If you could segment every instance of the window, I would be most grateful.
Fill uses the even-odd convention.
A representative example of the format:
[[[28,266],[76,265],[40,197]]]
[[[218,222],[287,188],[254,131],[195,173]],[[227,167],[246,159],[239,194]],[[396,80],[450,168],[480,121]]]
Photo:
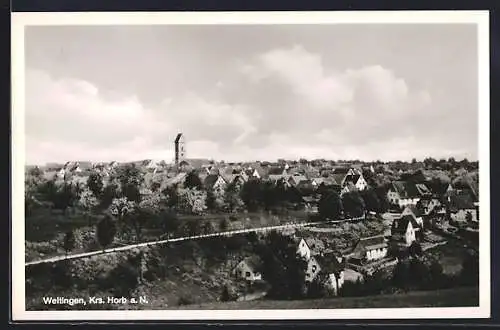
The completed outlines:
[[[316,272],[317,266],[316,265],[312,265],[312,271],[315,272]]]
[[[251,273],[247,271],[245,275],[247,278],[251,276]]]

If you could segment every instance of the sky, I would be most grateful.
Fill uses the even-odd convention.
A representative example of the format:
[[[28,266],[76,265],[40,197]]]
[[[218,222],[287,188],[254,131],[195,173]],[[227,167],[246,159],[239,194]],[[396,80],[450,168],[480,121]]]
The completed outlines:
[[[174,160],[174,138],[179,131],[185,134],[187,157],[232,161],[291,159],[315,159],[408,160],[428,157],[478,160],[478,117],[477,32],[475,24],[363,24],[319,25],[258,25],[68,26],[30,26],[25,29],[25,120],[26,162],[32,164],[71,161],[129,161],[147,159]]]

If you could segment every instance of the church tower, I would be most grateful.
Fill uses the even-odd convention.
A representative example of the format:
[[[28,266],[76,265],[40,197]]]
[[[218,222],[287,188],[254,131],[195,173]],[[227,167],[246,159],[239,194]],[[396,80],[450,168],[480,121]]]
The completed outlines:
[[[185,139],[183,134],[179,133],[176,137],[174,144],[175,144],[175,165],[179,165],[184,159],[185,161]]]

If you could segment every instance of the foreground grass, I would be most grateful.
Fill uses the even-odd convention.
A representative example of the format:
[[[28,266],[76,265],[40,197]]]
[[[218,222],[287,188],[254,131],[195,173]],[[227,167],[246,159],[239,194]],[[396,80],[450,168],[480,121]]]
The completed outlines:
[[[237,302],[204,304],[173,307],[175,309],[196,309],[223,310],[221,309],[238,310],[267,309],[332,309],[365,308],[389,308],[422,307],[471,307],[479,305],[479,289],[475,286],[470,288],[457,288],[444,290],[430,291],[419,291],[397,294],[362,297],[334,298],[322,299],[289,301],[261,300]]]

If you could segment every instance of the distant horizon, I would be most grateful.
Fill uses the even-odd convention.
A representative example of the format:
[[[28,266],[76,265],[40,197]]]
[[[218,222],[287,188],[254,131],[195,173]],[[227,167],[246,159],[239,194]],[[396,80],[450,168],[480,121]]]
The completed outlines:
[[[337,163],[340,162],[352,162],[357,160],[361,163],[377,163],[375,162],[389,163],[401,161],[402,162],[411,163],[413,159],[393,159],[389,160],[379,159],[372,160],[354,159],[340,159],[318,158],[313,158],[309,159],[304,157],[292,158],[283,158],[279,157],[275,159],[249,160],[235,160],[215,159],[204,157],[188,157],[185,161],[194,160],[204,160],[213,161],[216,163],[250,163],[263,162],[276,163],[281,160],[284,160],[290,162],[299,162],[301,159],[305,159],[309,162],[317,160],[333,161]],[[26,163],[25,166],[42,166],[50,164],[55,164],[62,165],[68,162],[89,162],[94,164],[99,163],[108,163],[112,162],[123,163],[131,163],[149,160],[158,161],[156,162],[164,161],[168,164],[174,164],[174,161],[160,158],[146,158],[144,159],[114,160],[84,160],[80,159],[76,160],[52,161],[41,163]],[[479,159],[470,159],[466,157],[459,158],[451,156],[452,157],[437,157],[429,156],[421,159],[415,158],[417,163],[422,163],[427,158],[431,158],[439,161],[443,159],[447,161],[451,158],[454,158],[457,163],[467,159],[468,162],[479,162]]]

